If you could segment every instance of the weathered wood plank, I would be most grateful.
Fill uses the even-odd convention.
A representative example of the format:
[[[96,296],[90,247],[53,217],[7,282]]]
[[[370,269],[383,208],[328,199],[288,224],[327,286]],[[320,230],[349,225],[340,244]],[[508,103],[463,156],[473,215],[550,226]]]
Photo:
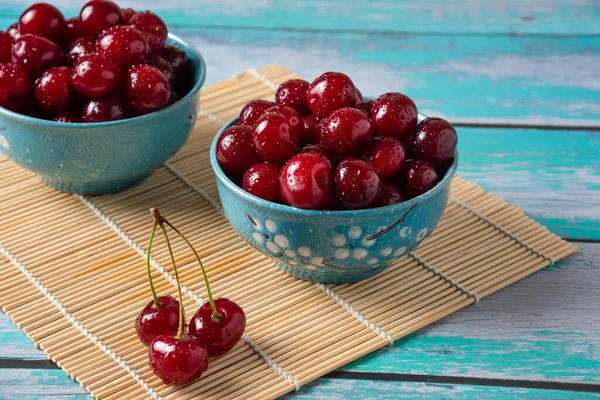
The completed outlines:
[[[60,370],[41,370],[19,369],[4,369],[0,371],[0,400],[13,400],[17,399],[22,400],[58,399],[65,400],[88,400],[92,398],[85,390]]]

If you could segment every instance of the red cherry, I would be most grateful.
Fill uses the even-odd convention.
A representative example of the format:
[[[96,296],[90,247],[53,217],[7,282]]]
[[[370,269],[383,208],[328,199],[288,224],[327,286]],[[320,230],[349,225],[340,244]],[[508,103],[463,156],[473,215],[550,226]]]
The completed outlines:
[[[447,121],[441,118],[427,118],[418,125],[416,133],[413,140],[413,153],[415,158],[429,162],[435,167],[442,167],[454,158],[458,139],[454,127]]]
[[[369,141],[373,136],[373,128],[369,119],[363,112],[353,108],[347,107],[334,111],[320,129],[317,129],[318,143],[331,151],[338,157],[347,157],[352,155],[356,150],[359,143]]]
[[[46,38],[30,34],[20,35],[15,42],[12,49],[12,62],[19,64],[25,67],[33,77],[37,77],[47,70],[55,66],[62,65],[64,58],[60,47]]]
[[[111,60],[97,54],[90,54],[80,58],[74,67],[73,74],[73,83],[76,89],[82,94],[87,97],[100,97],[115,91],[120,87],[122,80],[122,75],[120,67]]]
[[[300,139],[301,144],[313,144],[317,142],[317,126],[319,122],[316,116],[312,115],[303,116],[304,133]]]
[[[275,103],[292,108],[303,116],[310,114],[310,110],[307,103],[307,93],[311,83],[301,79],[292,79],[281,84],[278,88],[275,94]]]
[[[35,100],[44,110],[55,113],[68,110],[74,102],[76,98],[76,92],[73,86],[72,75],[72,70],[68,67],[55,67],[43,73],[36,81],[35,86]]]
[[[266,110],[274,106],[274,103],[266,100],[253,100],[246,104],[242,109],[240,113],[239,120],[242,123],[249,124],[247,125],[255,126],[257,120],[264,114]]]
[[[216,145],[216,155],[220,166],[224,169],[226,173],[237,176],[241,176],[252,166],[261,162],[261,159],[255,151],[252,144],[252,135],[253,129],[250,125],[242,124],[237,124],[226,129],[219,138]]]
[[[270,112],[265,114],[257,120],[252,136],[254,149],[263,160],[278,164],[282,164],[297,152],[301,133],[297,129],[293,129],[288,122],[288,118],[281,113],[275,112]]]
[[[404,196],[397,186],[390,182],[383,182],[381,186],[380,193],[379,197],[376,203],[378,207],[383,207],[399,203],[405,200]]]
[[[124,25],[124,16],[120,7],[112,1],[106,0],[91,0],[84,5],[81,10],[79,16],[83,28],[87,35],[95,37],[101,34],[104,30],[117,25]]]
[[[381,179],[386,180],[392,178],[402,166],[406,158],[404,149],[401,143],[395,139],[387,137],[375,137],[373,140],[367,143],[361,158],[369,162],[373,167]]]
[[[149,48],[146,40],[140,31],[135,28],[127,26],[115,26],[104,31],[98,38],[96,45],[97,52],[102,55],[112,59],[119,65],[124,66],[145,62],[149,54]]]
[[[199,379],[208,367],[208,353],[204,344],[192,337],[187,332],[183,334],[181,338],[177,338],[175,332],[159,335],[149,346],[149,363],[154,373],[166,384],[184,385]]]
[[[373,105],[376,102],[373,100],[368,100],[358,103],[356,106],[356,108],[365,112],[366,112],[369,117],[370,119],[372,115],[371,113]]]
[[[0,63],[0,106],[16,112],[20,112],[24,110],[31,101],[33,90],[33,83],[28,73],[25,68],[19,65],[11,63]]]
[[[91,99],[84,105],[82,117],[82,121],[88,123],[113,121],[125,119],[127,118],[127,109],[123,101],[119,96],[113,95],[108,95],[108,96],[92,99]]]
[[[13,23],[8,27],[7,32],[15,41],[18,38],[19,34],[18,23]]]
[[[192,85],[192,79],[193,75],[192,66],[185,52],[177,47],[168,44],[165,45],[160,54],[166,61],[170,63],[176,80],[174,88],[181,93],[187,93],[190,89]]]
[[[82,37],[72,42],[68,50],[67,55],[67,59],[70,65],[74,66],[80,58],[89,54],[95,53],[96,46],[96,42],[93,38],[87,37]]]
[[[221,318],[214,319],[210,303],[208,302],[201,306],[190,322],[189,327],[189,331],[190,335],[205,345],[208,351],[209,355],[218,355],[223,354],[232,349],[242,336],[245,330],[246,324],[246,317],[242,308],[234,302],[224,298],[219,298],[214,301],[214,305]]]
[[[76,40],[85,36],[85,32],[81,23],[79,17],[74,17],[66,20],[66,24],[64,38],[63,43],[70,44]]]
[[[313,144],[308,144],[300,149],[299,153],[311,153],[323,158],[327,161],[329,165],[332,170],[337,165],[336,160],[329,150],[319,145]]]
[[[80,123],[81,121],[80,115],[78,113],[71,111],[67,111],[69,112],[59,113],[55,116],[54,121],[58,122],[69,123]]]
[[[242,189],[258,197],[268,201],[276,202],[281,198],[280,189],[280,180],[281,168],[279,165],[265,162],[250,167],[244,174],[242,184]]]
[[[368,208],[374,205],[378,198],[381,184],[381,181],[374,168],[366,162],[358,159],[349,158],[342,161],[337,167],[335,173],[335,190],[338,199],[346,209],[359,209]]]
[[[360,90],[357,87],[356,92],[356,105],[357,105],[363,102],[363,96]]]
[[[397,174],[396,179],[399,187],[404,187],[404,192],[409,198],[413,198],[422,194],[430,190],[438,183],[439,179],[434,167],[430,164],[424,161],[411,160],[407,160],[402,168]]]
[[[291,108],[286,106],[276,105],[267,109],[265,113],[270,113],[275,112],[279,113],[283,115],[287,118],[290,128],[295,131],[300,138],[304,136],[304,124],[303,119],[299,113]]]
[[[135,328],[138,336],[141,342],[148,346],[160,335],[167,333],[178,331],[179,321],[179,302],[174,298],[170,296],[160,296],[158,299],[158,308],[154,304],[154,300],[150,301],[143,309],[135,320]]]
[[[335,111],[341,108],[346,107],[355,106],[356,102],[356,89],[352,81],[347,75],[337,72],[326,72],[312,82],[307,93],[307,97],[308,105],[313,114],[320,118],[326,118]]]
[[[280,188],[283,200],[287,205],[305,209],[321,209],[329,204],[332,193],[333,180],[331,167],[325,159],[312,153],[302,153],[294,156],[288,160],[282,170],[280,181]]]
[[[160,52],[166,44],[168,34],[168,30],[162,19],[155,14],[149,11],[147,11],[138,13],[130,19],[130,23],[140,31],[148,42],[151,53],[155,54]]]
[[[175,86],[176,82],[175,76],[172,69],[171,64],[164,59],[164,58],[159,55],[155,55],[148,60],[147,61],[148,64],[153,66],[160,70],[165,76],[169,82],[172,88]]]
[[[64,36],[66,28],[66,22],[62,13],[55,7],[46,3],[35,3],[25,10],[21,15],[19,21],[19,32],[21,35],[32,34],[43,36],[55,42],[61,42]]]
[[[131,8],[126,8],[122,10],[124,18],[124,22],[126,25],[130,25],[131,20],[137,13],[136,11]]]
[[[125,91],[127,99],[131,107],[139,114],[147,114],[161,109],[167,106],[169,102],[171,90],[170,85],[165,76],[155,67],[148,65],[133,65],[127,72],[125,78]]]
[[[410,98],[400,93],[392,93],[382,94],[374,103],[371,110],[371,116],[376,133],[380,136],[390,136],[400,140],[407,138],[415,132],[417,125],[418,114],[416,105]]]
[[[10,34],[2,31],[0,31],[0,63],[6,63],[11,62],[12,58],[11,54],[13,43],[14,45],[14,40]]]

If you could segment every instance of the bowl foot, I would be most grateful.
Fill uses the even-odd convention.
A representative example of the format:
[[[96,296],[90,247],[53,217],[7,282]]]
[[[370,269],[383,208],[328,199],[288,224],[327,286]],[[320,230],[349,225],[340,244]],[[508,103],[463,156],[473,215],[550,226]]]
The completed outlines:
[[[46,184],[51,187],[61,191],[71,193],[95,195],[121,191],[132,187],[146,180],[152,174],[150,173],[126,179],[103,182],[86,182],[82,183],[64,182],[51,180],[41,176],[40,179]]]
[[[318,283],[353,283],[367,279],[384,271],[387,267],[387,265],[376,267],[372,269],[353,272],[349,271],[342,273],[334,273],[308,270],[304,268],[292,268],[287,265],[277,261],[273,260],[273,263],[279,268],[288,274],[300,279]]]

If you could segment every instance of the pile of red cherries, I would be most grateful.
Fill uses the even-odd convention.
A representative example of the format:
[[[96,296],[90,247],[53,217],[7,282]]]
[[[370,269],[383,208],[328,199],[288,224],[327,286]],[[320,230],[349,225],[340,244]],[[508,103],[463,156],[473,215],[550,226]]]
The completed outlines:
[[[77,17],[66,19],[58,9],[48,3],[36,3],[25,10],[17,23],[10,26],[6,32],[0,31],[0,106],[30,116],[62,122],[85,123],[113,121],[158,111],[175,102],[190,90],[191,65],[185,53],[174,46],[166,44],[168,32],[166,25],[157,15],[149,11],[137,12],[131,9],[122,9],[110,0],[91,0],[84,5]]]
[[[457,135],[453,126],[442,118],[428,118],[418,123],[417,107],[409,97],[400,93],[386,93],[374,100],[363,101],[362,95],[348,76],[338,72],[326,72],[310,83],[300,79],[289,80],[278,86],[274,102],[259,100],[250,101],[242,110],[237,123],[224,131],[217,142],[216,155],[220,165],[230,178],[248,192],[263,199],[305,209],[338,210],[354,210],[392,205],[423,194],[434,187],[452,163],[456,153]]]

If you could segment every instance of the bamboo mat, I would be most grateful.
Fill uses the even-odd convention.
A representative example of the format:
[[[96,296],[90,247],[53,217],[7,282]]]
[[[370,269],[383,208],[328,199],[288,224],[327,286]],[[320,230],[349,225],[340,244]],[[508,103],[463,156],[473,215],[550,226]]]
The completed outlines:
[[[287,275],[240,239],[220,212],[218,195],[208,156],[209,143],[223,122],[235,116],[247,101],[257,98],[272,99],[276,84],[297,76],[280,66],[272,65],[257,71],[250,71],[202,90],[200,118],[186,145],[145,183],[121,193],[92,197],[64,194],[43,185],[33,174],[0,157],[0,267],[0,306],[15,323],[66,372],[98,399],[215,399],[220,398],[272,399],[291,391],[351,361],[357,359],[473,303],[578,250],[504,201],[457,176],[452,182],[451,199],[437,228],[414,252],[399,259],[382,274],[357,284],[323,285],[302,281]],[[155,205],[196,244],[207,268],[216,296],[232,298],[245,309],[248,319],[247,335],[228,354],[211,360],[210,367],[201,380],[183,387],[164,386],[148,367],[146,348],[136,339],[133,320],[151,296],[147,285],[144,256],[151,223],[148,208]],[[186,314],[191,317],[206,296],[201,274],[192,254],[180,240],[173,243],[184,288]],[[154,245],[154,281],[159,294],[177,294],[166,248],[163,242]]]

